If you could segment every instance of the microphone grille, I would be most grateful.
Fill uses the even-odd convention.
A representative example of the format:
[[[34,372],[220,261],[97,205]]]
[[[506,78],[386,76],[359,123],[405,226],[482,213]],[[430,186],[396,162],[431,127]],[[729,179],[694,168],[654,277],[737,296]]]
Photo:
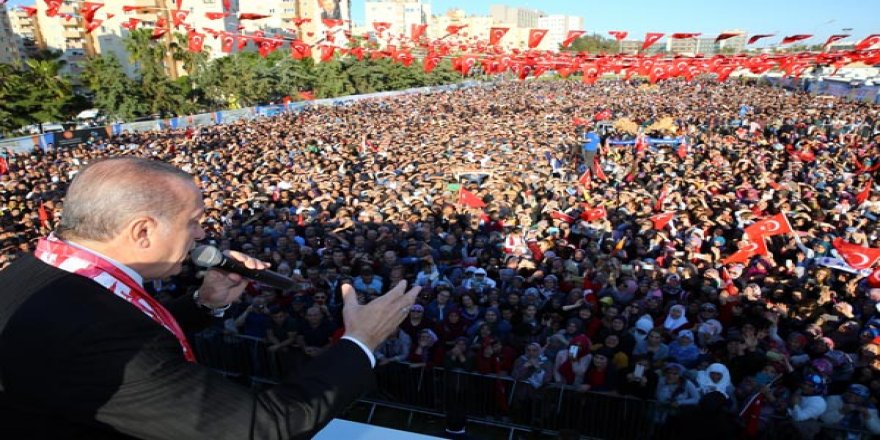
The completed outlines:
[[[193,249],[191,253],[191,261],[198,266],[210,268],[219,265],[221,262],[223,257],[221,251],[214,246],[206,245],[200,245]]]

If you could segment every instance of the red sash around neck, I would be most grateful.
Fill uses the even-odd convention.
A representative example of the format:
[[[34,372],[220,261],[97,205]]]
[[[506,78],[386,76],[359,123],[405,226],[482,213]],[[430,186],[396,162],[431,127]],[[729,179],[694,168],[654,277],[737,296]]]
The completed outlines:
[[[183,331],[171,313],[160,303],[146,292],[143,287],[122,270],[109,261],[94,254],[71,245],[51,235],[40,240],[36,249],[35,256],[45,263],[65,271],[91,279],[118,297],[123,299],[169,331],[177,338],[187,361],[196,362],[192,349]]]

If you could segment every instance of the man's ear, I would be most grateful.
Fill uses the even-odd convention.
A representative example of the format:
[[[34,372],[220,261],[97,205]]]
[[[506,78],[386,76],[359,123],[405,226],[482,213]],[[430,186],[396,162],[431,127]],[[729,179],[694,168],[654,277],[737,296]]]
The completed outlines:
[[[145,249],[150,247],[157,240],[158,226],[158,221],[151,216],[143,215],[131,220],[124,228],[123,233],[128,241],[133,244],[139,249]]]

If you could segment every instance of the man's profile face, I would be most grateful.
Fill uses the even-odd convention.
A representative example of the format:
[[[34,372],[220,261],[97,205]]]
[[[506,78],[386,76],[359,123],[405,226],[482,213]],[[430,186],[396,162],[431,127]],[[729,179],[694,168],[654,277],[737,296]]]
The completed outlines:
[[[179,205],[171,207],[162,207],[172,212],[172,216],[164,221],[158,221],[157,233],[150,244],[153,251],[143,257],[151,266],[143,276],[148,279],[159,279],[178,274],[181,270],[184,261],[194,246],[196,241],[203,239],[205,235],[201,222],[204,211],[203,200],[199,191],[192,182],[183,182],[178,179],[171,183],[171,187],[177,194]]]

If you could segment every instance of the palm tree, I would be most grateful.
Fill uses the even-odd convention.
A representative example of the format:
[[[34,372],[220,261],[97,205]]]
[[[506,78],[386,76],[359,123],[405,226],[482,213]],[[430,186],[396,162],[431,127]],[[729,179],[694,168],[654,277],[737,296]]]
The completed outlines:
[[[186,71],[189,76],[195,76],[207,66],[209,55],[208,51],[204,50],[197,52],[193,52],[189,50],[189,37],[181,33],[175,32],[172,40],[169,46],[169,50],[173,59],[177,62],[182,63],[182,68]]]

